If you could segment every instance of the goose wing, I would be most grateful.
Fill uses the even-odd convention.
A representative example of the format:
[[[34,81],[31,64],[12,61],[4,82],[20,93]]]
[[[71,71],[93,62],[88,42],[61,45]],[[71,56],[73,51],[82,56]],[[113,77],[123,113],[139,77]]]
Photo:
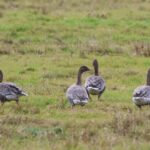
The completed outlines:
[[[133,93],[133,97],[149,97],[150,99],[150,86],[141,86],[137,88],[136,88]]]
[[[16,98],[23,95],[27,96],[27,94],[22,91],[22,89],[18,87],[15,83],[7,82],[2,82],[4,83],[0,83],[0,94],[4,96],[9,99],[10,98],[11,99],[12,98]]]

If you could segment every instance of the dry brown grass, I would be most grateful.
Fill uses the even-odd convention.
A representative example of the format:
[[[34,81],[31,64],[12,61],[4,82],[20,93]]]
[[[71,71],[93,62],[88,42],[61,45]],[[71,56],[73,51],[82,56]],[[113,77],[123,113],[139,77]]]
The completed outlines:
[[[140,43],[136,43],[134,46],[134,50],[136,55],[138,56],[142,56],[149,57],[150,55],[150,44],[149,43],[145,43],[144,42]]]
[[[115,115],[113,120],[111,124],[110,124],[113,130],[113,132],[119,136],[124,136],[128,138],[131,138],[137,140],[144,140],[149,141],[150,139],[150,129],[149,125],[150,121],[150,114],[148,112],[144,112],[140,111],[135,113],[135,112],[130,111],[129,113],[118,113]]]

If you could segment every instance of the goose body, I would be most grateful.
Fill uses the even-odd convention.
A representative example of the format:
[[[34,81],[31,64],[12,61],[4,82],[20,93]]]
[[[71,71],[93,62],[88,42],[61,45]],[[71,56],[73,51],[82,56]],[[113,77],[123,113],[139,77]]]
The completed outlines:
[[[99,99],[101,95],[104,91],[106,86],[105,84],[105,80],[99,75],[98,68],[98,63],[96,59],[93,61],[94,71],[95,69],[95,74],[87,78],[85,83],[85,87],[88,93],[89,94],[94,95],[98,95],[98,99]]]
[[[144,86],[140,86],[135,89],[133,93],[133,98],[132,99],[135,104],[139,107],[143,106],[144,105],[149,105],[150,103],[150,86],[142,85]]]
[[[133,93],[132,101],[140,108],[144,105],[150,105],[150,70],[149,68],[147,75],[147,85],[143,85],[136,88]]]
[[[84,66],[80,67],[80,68],[78,72],[77,83],[72,85],[67,89],[66,96],[72,106],[76,105],[80,105],[82,106],[86,104],[87,102],[88,104],[88,95],[86,90],[85,87],[82,86],[81,81],[81,77],[82,73],[89,70],[89,68],[85,66]]]
[[[0,83],[0,95],[3,95],[6,99],[8,101],[15,100],[19,100],[17,99],[21,96],[27,96],[27,94],[23,92],[21,88],[19,88],[16,84],[8,82],[9,83],[5,82],[4,83]]]
[[[14,83],[10,82],[1,82],[0,85],[0,100],[2,104],[7,101],[16,101],[17,105],[19,101],[19,97],[23,96],[27,96],[27,94],[20,88]]]
[[[85,83],[85,87],[89,93],[89,94],[96,95],[101,95],[105,89],[105,82],[103,78],[99,76],[91,75],[93,76],[88,77]]]
[[[85,88],[82,86],[74,84],[75,85],[70,86],[67,91],[66,96],[70,102],[72,106],[75,105],[86,105],[84,104],[88,103],[88,95]]]

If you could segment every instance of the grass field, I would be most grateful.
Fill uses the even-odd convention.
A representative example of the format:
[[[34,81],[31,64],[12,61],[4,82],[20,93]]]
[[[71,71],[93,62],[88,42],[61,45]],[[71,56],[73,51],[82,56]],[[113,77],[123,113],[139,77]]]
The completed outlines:
[[[78,0],[24,0],[0,0],[0,68],[4,73],[4,80],[14,82],[25,90],[30,96],[20,98],[20,103],[21,107],[17,107],[15,102],[7,103],[2,107],[0,107],[0,150],[50,150],[143,150],[150,150],[150,115],[149,106],[144,107],[141,111],[131,101],[133,90],[139,85],[145,84],[147,71],[150,66],[150,1],[148,0],[85,0],[80,1]],[[92,61],[96,58],[99,62],[101,75],[105,78],[107,87],[105,93],[101,96],[101,101],[97,101],[97,97],[93,96],[91,101],[84,107],[78,106],[72,109],[65,97],[67,87],[76,81],[76,75],[78,70],[81,65],[86,65],[92,69]],[[83,74],[83,83],[86,78],[93,73],[93,71]]]

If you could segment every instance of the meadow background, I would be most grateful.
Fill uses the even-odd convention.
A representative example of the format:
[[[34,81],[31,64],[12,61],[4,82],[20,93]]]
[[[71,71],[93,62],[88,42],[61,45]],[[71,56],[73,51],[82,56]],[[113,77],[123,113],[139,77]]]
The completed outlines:
[[[144,107],[141,112],[132,102],[132,92],[138,85],[145,84],[147,71],[150,66],[150,0],[50,0],[0,0],[0,68],[4,73],[4,80],[14,82],[23,88],[30,96],[20,98],[20,103],[21,107],[17,107],[15,102],[5,103],[3,107],[0,107],[0,150],[50,150],[141,150],[150,150],[150,110],[149,106]],[[100,67],[100,71],[106,82],[107,87],[105,93],[101,96],[101,101],[97,101],[97,97],[92,96],[93,100],[88,103],[85,107],[78,106],[73,109],[71,109],[65,97],[65,93],[68,86],[75,82],[78,69],[81,65],[86,65],[92,68],[92,62],[94,58],[98,59]],[[83,84],[86,77],[93,73],[92,71],[83,75]]]

